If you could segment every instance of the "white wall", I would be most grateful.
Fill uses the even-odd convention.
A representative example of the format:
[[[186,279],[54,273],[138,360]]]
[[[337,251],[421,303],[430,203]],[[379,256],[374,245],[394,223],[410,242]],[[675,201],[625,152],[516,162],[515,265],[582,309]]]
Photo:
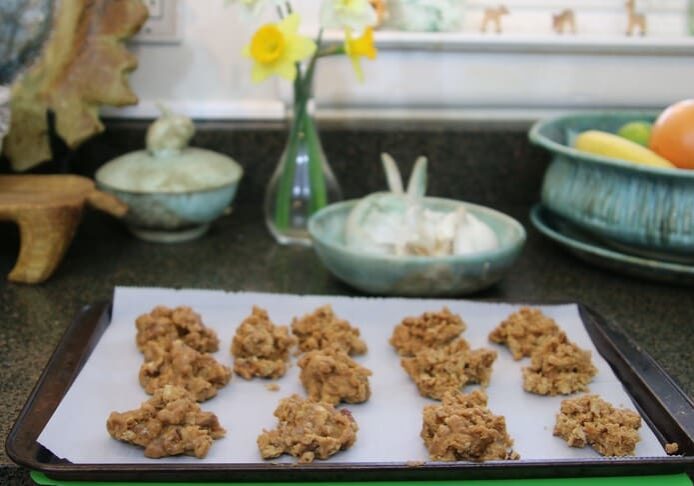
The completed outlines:
[[[364,63],[367,81],[358,85],[346,58],[321,59],[315,87],[319,117],[399,118],[403,117],[527,119],[563,111],[601,107],[661,107],[673,101],[694,96],[694,38],[687,35],[686,0],[642,0],[638,7],[648,15],[651,33],[646,37],[626,38],[622,32],[626,23],[622,0],[506,0],[512,13],[505,21],[503,35],[477,33],[483,8],[497,1],[468,0],[461,33],[423,33],[377,32],[378,60]],[[139,69],[131,75],[131,83],[141,101],[138,106],[121,109],[107,109],[106,116],[152,117],[157,113],[153,103],[162,101],[178,111],[200,118],[247,119],[276,119],[284,116],[284,102],[291,96],[289,84],[275,79],[256,86],[250,80],[250,62],[239,54],[260,22],[239,17],[234,7],[225,8],[223,0],[179,0],[179,42],[174,44],[131,44],[140,61]],[[574,6],[580,32],[575,36],[558,36],[550,30],[550,14],[568,6]],[[316,32],[318,0],[294,0],[298,10],[304,15],[306,33]],[[339,41],[339,33],[329,34],[328,40]]]

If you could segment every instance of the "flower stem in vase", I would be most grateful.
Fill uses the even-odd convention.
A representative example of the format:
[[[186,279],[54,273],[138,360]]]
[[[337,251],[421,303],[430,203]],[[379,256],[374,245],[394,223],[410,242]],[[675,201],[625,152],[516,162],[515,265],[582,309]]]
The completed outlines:
[[[310,185],[312,189],[310,196],[309,207],[311,215],[327,205],[326,183],[322,165],[325,159],[313,120],[308,116],[304,116],[303,124],[303,128],[309,153],[309,171]]]
[[[305,90],[295,92],[294,114],[287,143],[279,164],[268,186],[265,200],[266,223],[271,233],[279,243],[311,245],[307,227],[310,216],[330,203],[341,199],[341,191],[325,157],[314,121],[307,108],[308,97],[304,97]]]

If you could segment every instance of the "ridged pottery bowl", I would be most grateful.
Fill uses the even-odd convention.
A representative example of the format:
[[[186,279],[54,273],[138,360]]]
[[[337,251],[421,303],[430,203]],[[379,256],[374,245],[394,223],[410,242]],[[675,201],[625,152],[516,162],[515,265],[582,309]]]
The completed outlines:
[[[544,177],[541,196],[542,204],[548,209],[597,237],[603,242],[621,250],[662,260],[694,262],[694,171],[682,169],[664,169],[641,165],[626,161],[584,153],[571,147],[571,138],[582,131],[593,129],[615,133],[625,123],[636,120],[653,121],[658,114],[652,112],[601,112],[554,118],[536,123],[529,132],[530,141],[549,150],[553,157]]]
[[[366,293],[381,295],[432,296],[460,295],[472,293],[493,285],[505,276],[522,250],[526,236],[523,226],[511,217],[489,208],[467,203],[462,203],[469,212],[491,227],[497,236],[500,244],[497,249],[472,255],[458,255],[439,257],[415,256],[395,256],[364,253],[347,247],[345,243],[345,223],[357,200],[351,200],[327,206],[311,217],[308,226],[315,250],[323,263],[337,278]],[[430,209],[451,210],[459,205],[459,201],[427,197],[424,204]]]

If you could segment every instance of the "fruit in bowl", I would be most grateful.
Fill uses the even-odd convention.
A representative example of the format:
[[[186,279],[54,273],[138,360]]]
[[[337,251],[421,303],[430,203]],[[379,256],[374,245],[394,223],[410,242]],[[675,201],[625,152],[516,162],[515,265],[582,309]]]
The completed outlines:
[[[650,139],[652,131],[652,123],[645,121],[631,121],[621,126],[617,132],[617,134],[621,137],[636,143],[644,147],[649,147]]]
[[[621,125],[614,133],[594,128],[589,128],[577,134],[571,145],[578,150],[600,156],[661,168],[669,168],[694,169],[694,98],[674,103],[661,112],[653,123],[645,120],[631,120]]]
[[[621,251],[669,261],[694,263],[694,188],[694,171],[640,164],[627,160],[576,149],[572,135],[597,130],[615,135],[621,126],[633,120],[655,121],[659,114],[655,112],[629,111],[607,111],[570,115],[539,121],[530,130],[529,137],[532,142],[550,151],[552,159],[545,173],[541,193],[543,206],[573,225],[589,233]],[[639,149],[648,150],[635,144]]]
[[[677,167],[685,169],[694,169],[694,98],[675,103],[664,110],[655,121],[649,143],[650,149],[670,161]]]
[[[596,130],[589,130],[579,134],[574,141],[574,147],[579,150],[593,154],[650,166],[662,168],[675,168],[674,164],[645,147],[624,137],[607,132]]]

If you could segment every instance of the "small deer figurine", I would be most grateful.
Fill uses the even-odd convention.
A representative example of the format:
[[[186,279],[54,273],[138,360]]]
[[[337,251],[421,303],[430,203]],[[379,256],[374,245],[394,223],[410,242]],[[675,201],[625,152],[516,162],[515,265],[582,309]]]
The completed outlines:
[[[376,27],[382,26],[384,22],[388,17],[388,12],[386,4],[386,0],[369,0],[369,2],[374,9],[377,16]]]
[[[489,8],[485,9],[482,23],[481,28],[482,33],[487,31],[487,27],[490,22],[494,24],[496,33],[501,33],[502,31],[501,20],[502,16],[510,13],[506,6],[502,5],[497,6],[499,7]]]
[[[647,30],[647,23],[646,18],[644,14],[636,12],[635,8],[635,0],[627,0],[625,5],[627,9],[628,17],[628,23],[626,33],[627,36],[631,36],[634,32],[635,29],[638,29],[641,36],[645,35]]]
[[[563,34],[568,24],[571,33],[574,34],[576,33],[576,27],[575,16],[573,10],[569,9],[565,9],[559,13],[552,15],[552,25],[555,32],[559,34]]]

